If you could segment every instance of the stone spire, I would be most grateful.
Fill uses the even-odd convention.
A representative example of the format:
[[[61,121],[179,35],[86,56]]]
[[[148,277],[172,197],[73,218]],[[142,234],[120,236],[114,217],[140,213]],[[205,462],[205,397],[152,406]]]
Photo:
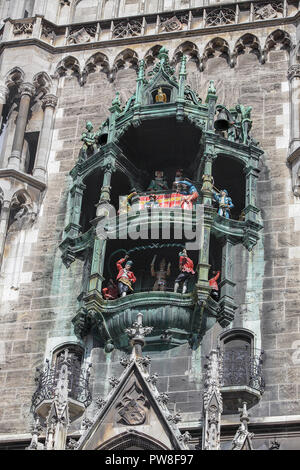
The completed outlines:
[[[46,430],[46,439],[45,446],[46,450],[64,450],[66,446],[67,430],[70,423],[69,419],[68,400],[68,390],[70,370],[70,359],[68,350],[66,349],[63,354],[63,358],[53,399],[46,422],[47,429]]]
[[[236,433],[232,442],[232,446],[231,450],[253,450],[252,443],[252,439],[254,434],[249,432],[248,430],[249,416],[247,408],[247,403],[243,401],[243,408],[239,409],[240,413],[240,421],[241,423]]]
[[[142,357],[142,350],[145,344],[145,336],[151,333],[154,327],[147,327],[143,326],[143,313],[138,313],[136,321],[132,324],[131,328],[126,328],[125,332],[131,340],[132,350],[131,357]]]
[[[31,430],[32,437],[30,445],[25,449],[28,450],[44,450],[44,448],[43,444],[39,443],[38,439],[40,434],[42,430],[42,426],[41,426],[39,418],[36,418],[32,427],[32,432]]]
[[[209,361],[206,367],[206,373],[203,398],[203,423],[202,446],[202,450],[220,450],[220,438],[221,416],[223,409],[222,397],[220,390],[220,385],[221,379],[220,375],[221,367],[221,356],[218,350],[212,350],[208,357]]]

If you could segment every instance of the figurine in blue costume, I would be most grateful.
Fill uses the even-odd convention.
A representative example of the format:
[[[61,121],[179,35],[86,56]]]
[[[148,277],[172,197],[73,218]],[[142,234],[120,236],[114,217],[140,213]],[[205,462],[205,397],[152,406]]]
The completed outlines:
[[[178,181],[176,184],[179,186],[183,186],[183,190],[179,192],[183,195],[182,199],[181,206],[183,209],[188,209],[192,210],[193,202],[196,201],[199,195],[197,190],[195,186],[193,185],[191,181],[186,178],[186,179]]]
[[[234,203],[233,205],[232,200],[228,195],[228,191],[224,189],[218,194],[218,193],[214,191],[213,194],[214,200],[218,202],[219,206],[218,214],[228,219],[230,218],[230,209],[234,207]]]

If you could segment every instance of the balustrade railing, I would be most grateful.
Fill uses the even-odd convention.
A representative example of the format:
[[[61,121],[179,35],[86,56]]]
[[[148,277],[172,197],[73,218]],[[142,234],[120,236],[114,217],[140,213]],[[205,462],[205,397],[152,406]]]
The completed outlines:
[[[252,350],[247,347],[239,349],[225,350],[222,353],[222,386],[226,387],[235,386],[248,386],[263,393],[265,385],[262,373],[263,355],[263,351],[257,350]]]
[[[37,385],[37,388],[32,398],[32,411],[45,400],[51,400],[54,398],[59,378],[60,370],[62,364],[62,360],[59,356],[54,366],[51,366],[49,360],[46,360],[46,364],[43,371],[37,370],[37,375],[35,380]],[[91,403],[92,399],[91,393],[89,387],[89,367],[87,370],[83,370],[79,365],[77,357],[70,355],[68,363],[68,397],[82,403],[86,407]]]
[[[124,40],[148,35],[169,33],[199,29],[210,28],[267,20],[279,20],[286,17],[295,15],[298,10],[298,4],[296,0],[275,0],[268,2],[255,1],[245,2],[241,0],[241,2],[215,6],[203,6],[170,12],[166,11],[158,14],[152,13],[141,15],[136,15],[125,18],[105,19],[66,25],[56,25],[41,17],[14,20],[7,18],[5,26],[6,31],[5,40],[13,40],[26,37],[36,37],[50,44],[59,46],[111,40]]]

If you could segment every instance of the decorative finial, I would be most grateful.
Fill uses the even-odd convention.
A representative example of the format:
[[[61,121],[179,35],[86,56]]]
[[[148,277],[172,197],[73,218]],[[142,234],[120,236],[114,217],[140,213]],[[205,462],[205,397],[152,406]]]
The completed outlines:
[[[169,51],[163,46],[159,51],[158,58],[161,62],[168,61],[168,55]]]
[[[208,94],[216,94],[216,89],[214,85],[214,81],[212,80],[211,79],[209,83]]]
[[[145,69],[144,71],[145,63],[144,59],[141,59],[139,62],[138,76],[138,80],[144,80],[145,74]]]
[[[180,72],[179,75],[186,75],[186,65],[187,57],[184,55],[182,55],[181,62]]]
[[[145,336],[151,333],[154,327],[144,327],[142,322],[143,318],[143,313],[138,313],[136,320],[133,324],[131,328],[125,329],[125,332],[131,340],[131,344],[133,348],[132,355],[141,356],[142,354],[142,349],[145,344]]]
[[[239,408],[238,410],[240,413],[240,421],[244,426],[247,431],[248,429],[248,424],[250,420],[250,416],[247,409],[247,402],[243,402],[243,408]]]
[[[115,105],[121,106],[120,105],[120,92],[116,92],[116,95],[113,101],[112,102],[113,107]]]

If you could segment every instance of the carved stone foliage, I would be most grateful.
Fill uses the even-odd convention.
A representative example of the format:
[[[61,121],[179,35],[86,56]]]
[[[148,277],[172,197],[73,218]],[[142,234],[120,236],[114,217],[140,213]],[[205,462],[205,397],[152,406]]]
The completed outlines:
[[[179,435],[179,439],[180,441],[186,443],[184,444],[188,444],[192,437],[190,433],[188,432],[183,433],[180,437]]]
[[[102,409],[105,405],[106,404],[106,400],[105,400],[101,397],[99,395],[95,401],[96,406],[98,409]]]
[[[97,26],[95,25],[90,25],[83,27],[79,27],[72,29],[68,37],[68,44],[76,44],[87,43],[94,40],[97,30]]]
[[[118,383],[119,385],[120,380],[117,378],[113,376],[114,377],[110,377],[109,380],[110,385],[114,388],[117,387]]]
[[[161,25],[161,31],[169,32],[178,31],[182,29],[183,29],[184,25],[188,23],[188,14],[186,14],[178,17],[174,15],[175,16],[169,17],[160,17]]]
[[[54,95],[50,94],[48,94],[43,97],[42,102],[44,108],[49,107],[54,108],[56,107],[58,102],[58,98]]]
[[[275,1],[271,2],[267,2],[263,3],[260,2],[254,3],[254,9],[255,19],[259,20],[270,19],[280,17],[282,17],[283,13],[283,2],[281,1]]]
[[[210,10],[206,17],[206,25],[209,26],[216,26],[235,23],[235,19],[236,15],[235,11],[229,8],[217,8],[217,9]]]
[[[149,377],[147,377],[146,381],[154,386],[156,386],[158,379],[158,375],[159,374],[155,373]]]
[[[180,422],[182,421],[182,417],[180,413],[175,413],[177,414],[169,415],[167,418],[168,421],[172,424],[176,425]]]
[[[143,391],[135,381],[134,383],[124,394],[121,400],[116,407],[118,411],[117,420],[120,424],[127,425],[136,426],[144,424],[146,420],[147,414],[149,407],[149,403],[145,396],[144,397]]]
[[[33,31],[33,23],[14,23],[13,32],[14,35],[26,34],[31,35]]]
[[[85,430],[89,429],[92,426],[93,422],[93,421],[86,417],[85,417],[82,422],[82,428]]]
[[[206,372],[203,397],[203,410],[204,416],[203,439],[203,450],[220,450],[220,431],[221,415],[223,410],[222,397],[220,391],[220,386],[222,371],[222,362],[221,357],[218,351],[212,350],[209,356],[209,361],[206,367]]]
[[[67,440],[66,449],[69,450],[75,450],[78,444],[78,443],[75,439],[69,438],[68,442]]]
[[[299,78],[300,80],[300,64],[296,64],[289,67],[288,70],[287,74],[288,80],[291,80],[295,78]]]
[[[167,403],[168,403],[170,399],[168,394],[166,393],[160,393],[157,398],[158,402],[161,403],[165,405],[167,405]]]
[[[49,42],[52,43],[55,41],[56,37],[56,33],[54,28],[50,25],[43,23],[42,26],[42,31],[41,35],[42,39],[44,39]]]
[[[142,29],[142,22],[137,20],[132,20],[128,21],[124,21],[117,23],[114,27],[112,35],[113,38],[120,38],[133,37],[141,35]]]

